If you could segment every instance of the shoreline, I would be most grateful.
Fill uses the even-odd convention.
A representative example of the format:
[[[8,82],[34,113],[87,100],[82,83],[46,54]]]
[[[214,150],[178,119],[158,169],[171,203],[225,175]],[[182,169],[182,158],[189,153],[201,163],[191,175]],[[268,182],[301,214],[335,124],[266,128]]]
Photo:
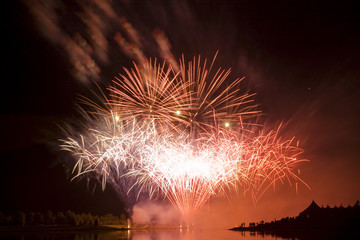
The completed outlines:
[[[268,235],[277,236],[285,238],[289,238],[298,237],[302,239],[314,239],[314,237],[318,237],[322,239],[324,238],[331,239],[341,239],[349,237],[353,237],[355,236],[360,237],[360,232],[359,228],[355,227],[342,228],[338,227],[306,227],[284,228],[279,227],[277,228],[245,227],[238,227],[227,229],[231,231],[244,232],[248,232],[261,235]]]
[[[69,232],[90,231],[88,232],[95,231],[126,231],[131,229],[126,226],[116,225],[110,226],[112,225],[90,226],[77,226],[45,225],[40,225],[36,226],[1,226],[0,229],[0,233],[5,232]]]
[[[124,231],[135,230],[139,231],[144,230],[165,230],[182,229],[175,226],[165,226],[167,225],[162,226],[142,225],[136,225],[129,227],[126,225],[111,225],[89,226],[77,226],[55,225],[38,225],[36,226],[0,226],[0,234],[6,232],[10,233],[11,232],[87,232],[110,231]]]

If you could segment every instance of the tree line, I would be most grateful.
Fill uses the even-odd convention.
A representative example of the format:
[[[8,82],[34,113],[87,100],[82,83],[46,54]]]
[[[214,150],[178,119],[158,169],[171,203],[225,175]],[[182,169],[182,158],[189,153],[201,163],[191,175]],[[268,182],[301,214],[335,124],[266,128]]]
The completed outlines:
[[[112,225],[127,225],[127,219],[124,213],[119,216],[115,216],[109,213],[102,216],[94,215],[90,213],[82,213],[78,214],[68,210],[64,212],[61,211],[54,213],[50,210],[45,212],[29,212],[25,213],[21,211],[15,212],[17,213],[7,215],[1,212],[0,213],[0,226],[26,226],[49,225],[57,225],[80,226],[89,226]]]

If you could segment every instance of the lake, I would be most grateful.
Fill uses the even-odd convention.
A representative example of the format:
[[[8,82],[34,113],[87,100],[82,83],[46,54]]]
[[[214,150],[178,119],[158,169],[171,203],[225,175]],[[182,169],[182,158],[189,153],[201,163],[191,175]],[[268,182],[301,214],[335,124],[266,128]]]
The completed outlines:
[[[289,238],[284,238],[252,232],[237,232],[226,230],[190,230],[168,229],[158,229],[154,230],[138,230],[116,231],[95,231],[73,232],[59,232],[61,231],[47,232],[0,232],[0,239],[29,240],[41,239],[42,240],[56,240],[60,239],[69,240],[110,240],[115,239],[122,240],[120,239],[129,240],[206,240],[210,239],[217,240],[239,240],[244,239],[255,240],[260,239],[264,240],[281,239],[287,239]]]
[[[290,239],[294,240],[313,239],[352,239],[353,233],[330,234],[325,232],[314,234],[308,231],[304,231],[306,234],[300,237],[299,235],[290,237],[279,236],[254,232],[242,232],[218,229],[220,230],[209,229],[205,230],[191,230],[169,229],[138,229],[136,230],[114,231],[50,231],[44,232],[40,231],[26,232],[0,232],[0,240],[7,239],[20,240],[102,240],[169,240],[247,240],[271,240]],[[290,236],[288,234],[284,236]]]

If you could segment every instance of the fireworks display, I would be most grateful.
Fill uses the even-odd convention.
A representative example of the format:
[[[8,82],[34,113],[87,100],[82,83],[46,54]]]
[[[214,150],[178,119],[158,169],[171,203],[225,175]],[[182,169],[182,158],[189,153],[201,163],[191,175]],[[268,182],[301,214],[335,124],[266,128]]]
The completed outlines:
[[[114,80],[113,85],[108,88],[108,95],[104,96],[101,103],[88,99],[83,100],[90,110],[84,111],[85,120],[81,127],[85,131],[80,131],[68,128],[66,139],[61,140],[61,148],[72,153],[76,160],[73,169],[74,176],[91,175],[101,179],[103,188],[107,182],[116,185],[124,194],[138,197],[145,192],[149,197],[162,196],[168,199],[179,211],[187,224],[210,197],[242,189],[250,192],[255,201],[263,194],[266,189],[277,181],[302,182],[295,172],[295,165],[299,162],[298,155],[303,152],[292,139],[281,140],[279,129],[267,132],[263,131],[260,125],[254,123],[250,118],[259,114],[250,94],[241,90],[239,85],[242,79],[237,79],[230,82],[228,78],[230,70],[219,69],[214,71],[213,66],[216,55],[210,64],[198,57],[187,63],[183,57],[179,64],[164,62],[159,64],[155,59],[140,65],[134,64],[133,69],[124,69],[124,73]]]
[[[320,206],[353,206],[360,194],[360,174],[358,124],[360,117],[357,104],[359,100],[359,47],[358,14],[350,4],[307,4],[288,1],[283,4],[264,3],[256,5],[251,1],[101,0],[62,1],[54,0],[33,0],[29,1],[8,1],[5,7],[7,14],[3,37],[5,68],[4,88],[13,94],[3,94],[2,125],[2,202],[0,211],[6,215],[2,222],[20,229],[23,224],[21,211],[25,213],[25,228],[31,225],[30,212],[43,212],[44,222],[58,225],[65,222],[78,225],[105,224],[100,218],[75,219],[67,212],[82,213],[101,216],[109,213],[123,219],[121,228],[129,228],[129,238],[156,238],[152,231],[136,231],[142,229],[166,229],[180,226],[180,236],[159,236],[165,238],[214,238],[218,229],[227,229],[285,218],[293,219],[314,200]],[[144,232],[144,237],[133,236],[136,232]],[[239,237],[224,235],[228,239]]]

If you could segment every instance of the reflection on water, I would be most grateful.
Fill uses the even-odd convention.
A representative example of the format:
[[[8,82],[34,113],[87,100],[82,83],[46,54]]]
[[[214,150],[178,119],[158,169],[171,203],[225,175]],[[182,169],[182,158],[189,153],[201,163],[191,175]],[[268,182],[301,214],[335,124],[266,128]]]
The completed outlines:
[[[8,239],[19,240],[61,240],[108,240],[112,239],[125,240],[206,240],[210,239],[219,240],[260,240],[289,239],[293,240],[326,239],[360,239],[360,233],[359,229],[340,229],[335,230],[330,228],[324,229],[305,229],[291,230],[289,229],[270,233],[256,232],[250,232],[232,231],[224,229],[190,229],[160,228],[155,228],[151,229],[147,228],[138,228],[131,230],[121,230],[117,231],[103,230],[74,230],[63,231],[59,230],[47,231],[27,231],[13,232],[0,229],[0,240]]]
[[[53,231],[43,232],[39,231],[33,232],[0,232],[0,240],[8,239],[17,240],[115,240],[113,239],[122,240],[210,240],[260,240],[289,239],[294,240],[323,239],[360,239],[360,235],[359,232],[341,232],[323,231],[319,232],[303,231],[295,233],[285,232],[287,233],[270,234],[266,234],[259,232],[241,232],[225,230],[190,230],[168,229],[142,229],[144,230],[136,229],[138,230],[120,231]],[[354,238],[354,233],[357,237]]]
[[[161,231],[143,232],[137,231],[132,233],[131,240],[168,240],[166,239],[173,240],[206,240],[210,239],[219,240],[235,240],[242,239],[255,240],[260,239],[264,240],[283,239],[283,238],[276,237],[268,235],[261,234],[254,232],[235,232],[227,230],[196,230],[194,231]]]
[[[33,240],[37,239],[42,240],[56,240],[60,239],[69,240],[108,240],[112,239],[125,240],[206,240],[210,239],[219,240],[236,240],[240,239],[255,240],[260,239],[264,240],[283,239],[289,239],[287,238],[282,238],[255,232],[237,232],[226,230],[187,230],[163,229],[159,230],[143,230],[121,231],[101,231],[93,232],[89,231],[83,232],[25,232],[19,233],[11,232],[0,232],[0,239],[29,240]]]

